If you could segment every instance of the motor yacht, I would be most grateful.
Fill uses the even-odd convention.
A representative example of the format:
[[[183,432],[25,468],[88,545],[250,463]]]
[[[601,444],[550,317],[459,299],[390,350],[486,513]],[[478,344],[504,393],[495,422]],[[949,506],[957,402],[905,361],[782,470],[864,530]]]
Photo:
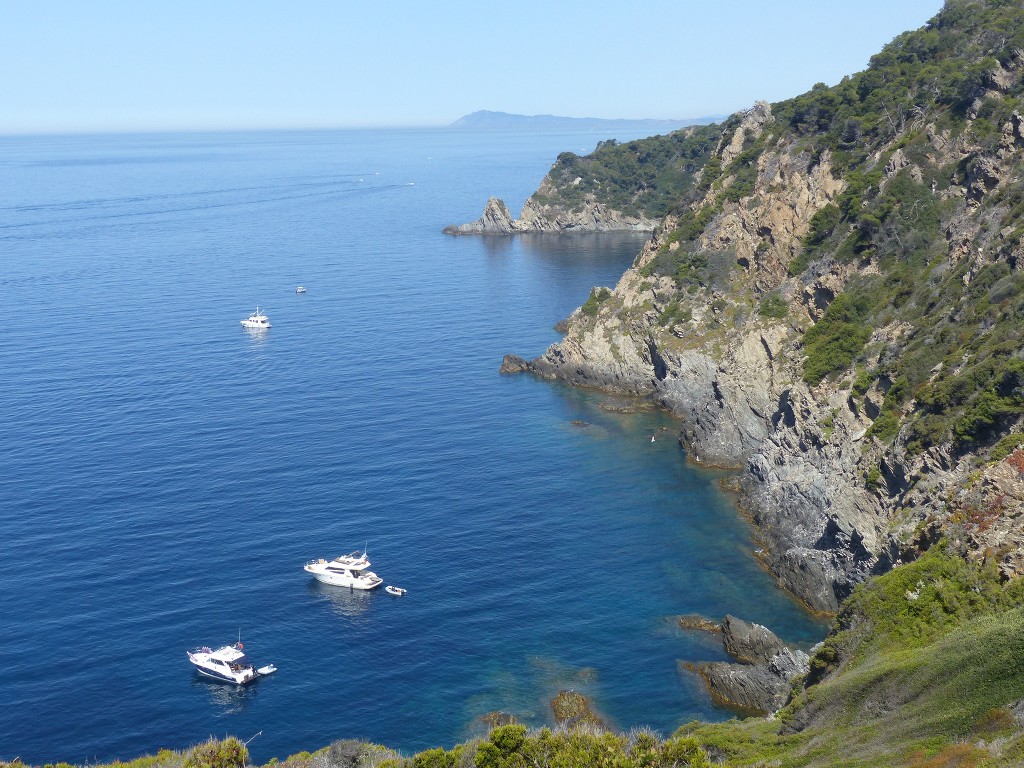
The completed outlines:
[[[367,570],[371,564],[365,552],[356,552],[340,556],[332,560],[319,559],[308,561],[303,568],[321,582],[333,586],[349,587],[353,589],[370,590],[380,585],[384,581],[371,571]]]
[[[243,644],[239,642],[233,645],[227,645],[215,650],[208,647],[201,647],[187,652],[189,660],[195,667],[199,674],[217,680],[242,685],[246,685],[256,679],[260,675],[243,651]]]
[[[268,317],[260,312],[258,305],[256,311],[247,318],[240,321],[243,328],[250,329],[265,329],[271,327]]]

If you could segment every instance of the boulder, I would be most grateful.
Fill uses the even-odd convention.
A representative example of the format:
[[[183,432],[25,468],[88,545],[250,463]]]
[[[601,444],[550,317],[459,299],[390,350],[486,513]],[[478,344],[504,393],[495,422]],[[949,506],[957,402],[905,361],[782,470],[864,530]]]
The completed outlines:
[[[778,637],[764,626],[744,621],[728,614],[722,622],[723,641],[726,651],[739,662],[747,664],[767,664],[786,647]]]
[[[510,374],[530,371],[531,367],[529,362],[521,357],[512,354],[504,355],[499,372],[505,374]]]

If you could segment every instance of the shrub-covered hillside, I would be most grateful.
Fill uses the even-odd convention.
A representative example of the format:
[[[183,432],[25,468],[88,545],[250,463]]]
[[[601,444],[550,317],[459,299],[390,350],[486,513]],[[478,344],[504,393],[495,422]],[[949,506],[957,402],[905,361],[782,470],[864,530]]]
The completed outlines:
[[[1024,141],[1021,98],[1024,93],[1024,10],[1019,3],[996,0],[952,0],[928,27],[901,35],[871,60],[870,68],[831,87],[820,84],[804,95],[771,106],[773,121],[758,135],[748,133],[733,147],[742,118],[625,144],[604,143],[589,157],[561,154],[550,175],[565,206],[579,205],[590,195],[616,208],[655,217],[675,212],[674,228],[663,236],[661,255],[647,273],[672,276],[681,291],[710,281],[701,235],[725,206],[751,197],[767,151],[789,143],[813,165],[827,155],[831,175],[842,182],[842,192],[814,213],[796,255],[785,264],[788,274],[807,282],[836,264],[851,267],[839,301],[831,301],[805,339],[807,356],[802,376],[812,387],[827,377],[854,373],[862,390],[878,380],[887,397],[872,434],[889,441],[906,425],[908,447],[918,451],[951,439],[961,451],[990,445],[1024,412],[1024,366],[1016,336],[1024,318],[1023,278],[1018,266],[1024,232],[1024,190],[1016,151]],[[874,328],[905,323],[903,336],[887,350],[867,349]],[[964,223],[966,241],[951,254],[950,232]]]
[[[588,157],[561,156],[540,190],[571,204],[632,206],[648,215],[665,214],[651,241],[608,298],[576,316],[564,340],[529,365],[537,373],[629,392],[651,394],[684,418],[684,444],[704,461],[747,468],[745,503],[760,528],[768,563],[784,585],[816,608],[830,611],[863,578],[913,556],[948,525],[966,526],[973,553],[994,552],[1006,574],[1024,572],[1024,524],[1015,513],[1024,503],[1024,343],[1024,4],[1002,0],[951,0],[924,28],[902,34],[872,58],[867,70],[777,104],[760,104],[719,124],[621,145],[605,144]]]

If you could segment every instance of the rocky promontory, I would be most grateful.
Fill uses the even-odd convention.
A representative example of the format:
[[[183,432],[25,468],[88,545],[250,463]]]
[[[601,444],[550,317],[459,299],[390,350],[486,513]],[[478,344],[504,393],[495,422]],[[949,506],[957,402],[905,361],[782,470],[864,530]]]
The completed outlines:
[[[786,703],[793,679],[809,671],[809,655],[804,651],[788,647],[773,633],[762,625],[750,623],[727,615],[720,625],[683,623],[684,628],[721,632],[725,650],[737,661],[684,664],[686,668],[700,675],[713,699],[718,704],[747,713],[768,714],[776,711]]]
[[[657,222],[642,215],[628,215],[620,213],[592,198],[575,208],[540,202],[544,189],[543,185],[541,190],[526,202],[518,219],[513,219],[503,201],[495,196],[489,199],[480,218],[471,223],[445,226],[443,232],[452,235],[505,235],[521,233],[648,232],[655,228]]]
[[[474,222],[461,225],[450,225],[445,227],[443,231],[445,234],[458,235],[506,235],[515,232],[515,223],[503,200],[495,197],[490,197],[485,206],[482,216]]]

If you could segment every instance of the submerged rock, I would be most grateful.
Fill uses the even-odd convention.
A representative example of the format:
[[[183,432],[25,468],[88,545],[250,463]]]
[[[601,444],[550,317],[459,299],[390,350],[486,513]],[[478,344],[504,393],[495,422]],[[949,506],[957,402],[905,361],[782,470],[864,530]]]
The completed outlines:
[[[571,690],[562,690],[554,697],[551,704],[556,721],[560,724],[573,724],[588,723],[604,727],[604,722],[591,710],[589,698]]]
[[[517,723],[516,718],[511,714],[498,711],[492,711],[482,716],[480,720],[490,728],[494,728],[502,726],[511,725]]]
[[[704,617],[696,614],[690,614],[679,617],[678,622],[681,629],[688,630],[702,631],[713,633],[718,633],[722,632],[722,625]]]

